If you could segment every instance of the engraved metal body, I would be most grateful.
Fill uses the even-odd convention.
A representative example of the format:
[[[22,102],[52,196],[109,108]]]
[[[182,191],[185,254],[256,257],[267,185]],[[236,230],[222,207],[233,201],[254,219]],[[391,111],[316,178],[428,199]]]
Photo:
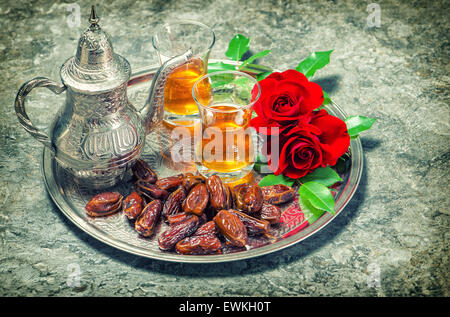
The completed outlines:
[[[168,61],[162,66],[154,80],[145,106],[139,111],[128,101],[127,88],[131,73],[131,67],[127,60],[114,52],[108,34],[102,30],[98,24],[98,20],[93,7],[89,26],[79,39],[76,55],[70,58],[62,65],[60,73],[62,85],[43,77],[34,78],[23,85],[18,91],[15,102],[16,113],[21,124],[31,135],[51,149],[59,165],[74,176],[74,181],[93,188],[103,188],[115,185],[127,175],[132,165],[140,156],[144,146],[146,135],[161,123],[164,109],[163,96],[165,82],[171,70],[187,61],[191,55],[189,51]],[[49,136],[35,127],[25,111],[25,98],[35,87],[45,87],[57,94],[66,91],[66,101],[51,125]]]

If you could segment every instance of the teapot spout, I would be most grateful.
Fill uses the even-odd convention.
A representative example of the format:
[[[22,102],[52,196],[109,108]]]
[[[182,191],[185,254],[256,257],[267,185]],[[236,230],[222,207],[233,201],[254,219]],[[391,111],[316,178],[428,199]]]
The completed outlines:
[[[150,133],[153,129],[162,123],[164,112],[164,89],[168,76],[178,67],[190,60],[193,54],[191,48],[184,53],[174,57],[164,63],[156,73],[152,82],[146,104],[140,112],[146,126],[146,134]]]

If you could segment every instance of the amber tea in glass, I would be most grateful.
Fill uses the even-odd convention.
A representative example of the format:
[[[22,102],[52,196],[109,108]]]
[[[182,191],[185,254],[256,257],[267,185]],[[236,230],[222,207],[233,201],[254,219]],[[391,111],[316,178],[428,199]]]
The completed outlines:
[[[259,97],[260,88],[256,79],[244,73],[236,71],[225,71],[205,75],[196,82],[193,88],[193,96],[198,106],[201,124],[201,130],[195,141],[195,163],[198,171],[204,176],[219,175],[225,182],[233,182],[247,175],[252,170],[254,163],[254,142],[255,135],[254,131],[250,126],[250,122],[253,105]]]
[[[193,58],[187,63],[178,67],[168,76],[165,87],[164,96],[164,106],[166,112],[177,115],[190,115],[198,113],[198,108],[192,96],[192,88],[195,82],[201,77],[206,74],[206,68],[200,58]]]
[[[153,36],[153,46],[157,51],[161,64],[173,57],[184,53],[190,48],[193,52],[193,57],[185,64],[174,69],[167,79],[164,94],[164,122],[170,126],[174,127],[181,126],[192,126],[195,120],[198,120],[198,108],[192,96],[192,89],[195,82],[207,73],[207,67],[209,55],[215,41],[215,35],[211,28],[199,22],[187,20],[183,20],[166,24],[160,27]]]

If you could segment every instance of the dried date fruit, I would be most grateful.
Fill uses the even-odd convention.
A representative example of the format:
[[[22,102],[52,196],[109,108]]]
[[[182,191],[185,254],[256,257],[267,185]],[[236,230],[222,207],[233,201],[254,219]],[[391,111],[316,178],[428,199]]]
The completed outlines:
[[[199,218],[195,215],[192,214],[191,216],[171,226],[165,231],[159,235],[158,240],[159,248],[162,250],[169,250],[173,249],[176,243],[189,236],[193,234],[197,229],[199,225]]]
[[[116,192],[106,192],[93,196],[86,205],[85,208],[88,215],[93,217],[97,217],[109,215],[118,211],[121,209],[123,197],[120,193]]]
[[[183,203],[182,208],[184,212],[189,213],[193,213],[197,215],[201,215],[207,206],[208,205],[209,197],[208,191],[206,186],[204,183],[200,183],[195,185],[187,196]]]
[[[194,234],[195,236],[202,235],[214,235],[218,233],[218,231],[215,222],[211,220],[207,222],[202,225],[196,230]]]
[[[231,188],[228,186],[224,185],[227,191],[226,201],[226,205],[228,209],[233,208],[233,196]]]
[[[225,209],[230,209],[231,196],[230,191],[223,183],[219,176],[214,175],[209,177],[206,181],[207,191],[208,189],[210,200],[211,206],[218,211]]]
[[[186,217],[188,217],[191,215],[184,212],[180,212],[180,213],[169,215],[167,217],[167,222],[168,222],[170,226],[175,224],[186,219]]]
[[[255,218],[243,212],[242,212],[235,210],[229,210],[238,216],[245,226],[249,235],[260,235],[268,233],[270,224],[268,221]]]
[[[216,253],[221,250],[222,244],[216,235],[196,235],[194,236],[187,237],[176,243],[175,250],[177,253],[185,255],[202,255],[207,254]]]
[[[267,221],[271,224],[275,224],[279,222],[281,215],[281,209],[277,206],[271,204],[265,203],[264,202],[259,215],[259,217],[262,219]]]
[[[171,215],[166,218],[167,222],[170,226],[182,221],[186,218],[188,218],[194,215],[195,214],[190,213],[182,212],[180,213]],[[198,216],[199,218],[199,225],[204,224],[206,221],[207,223],[207,218],[205,214],[204,213],[200,216]]]
[[[188,192],[196,185],[200,183],[204,183],[206,182],[206,178],[204,176],[200,175],[195,175],[191,173],[188,173],[183,176],[182,185],[186,192]]]
[[[147,183],[155,183],[157,180],[157,175],[151,168],[148,163],[141,159],[138,159],[134,164],[132,167],[132,171],[135,176],[140,180]]]
[[[248,239],[247,230],[243,223],[236,214],[229,210],[221,210],[213,219],[218,229],[223,236],[233,245],[239,247],[244,247],[248,243]]]
[[[162,207],[162,202],[159,200],[154,200],[146,205],[142,213],[138,218],[135,223],[135,230],[141,235],[145,237],[149,237],[153,233],[156,226],[160,218]]]
[[[254,214],[260,211],[263,203],[263,195],[261,189],[258,185],[241,184],[234,187],[233,189],[235,208],[241,210],[250,214]]]
[[[181,186],[179,188],[170,194],[164,204],[163,212],[163,216],[166,220],[169,216],[182,212],[182,204],[186,198],[186,195],[184,190]]]
[[[292,187],[282,184],[279,184],[275,185],[265,186],[261,187],[261,188],[264,199],[264,202],[277,205],[285,203],[290,201],[294,198],[295,194],[294,190]]]
[[[141,213],[143,209],[144,205],[144,201],[140,195],[136,192],[133,192],[127,196],[123,201],[122,205],[122,209],[124,213],[127,217],[128,219],[133,220],[137,218]]]
[[[178,188],[182,183],[183,179],[183,175],[182,174],[175,176],[171,176],[159,179],[156,181],[155,185],[161,189],[167,191],[172,191]]]
[[[169,194],[166,190],[160,188],[154,184],[148,183],[142,181],[138,181],[135,185],[137,191],[143,195],[147,196],[148,198],[153,199],[165,200]]]

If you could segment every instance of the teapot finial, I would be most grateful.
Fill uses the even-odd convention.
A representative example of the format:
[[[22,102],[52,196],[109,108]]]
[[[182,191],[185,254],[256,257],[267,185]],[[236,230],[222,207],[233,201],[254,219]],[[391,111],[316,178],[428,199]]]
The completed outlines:
[[[98,24],[99,20],[98,16],[97,16],[95,11],[95,7],[93,4],[91,8],[91,12],[90,16],[89,21],[91,24],[91,26],[96,26]]]
[[[78,44],[75,56],[66,61],[61,70],[61,78],[65,84],[75,89],[93,92],[105,91],[113,89],[124,84],[129,80],[131,73],[131,68],[127,60],[114,52],[112,43],[107,32],[102,29],[98,23],[99,19],[94,5],[92,5],[89,21],[89,25],[81,35]]]

